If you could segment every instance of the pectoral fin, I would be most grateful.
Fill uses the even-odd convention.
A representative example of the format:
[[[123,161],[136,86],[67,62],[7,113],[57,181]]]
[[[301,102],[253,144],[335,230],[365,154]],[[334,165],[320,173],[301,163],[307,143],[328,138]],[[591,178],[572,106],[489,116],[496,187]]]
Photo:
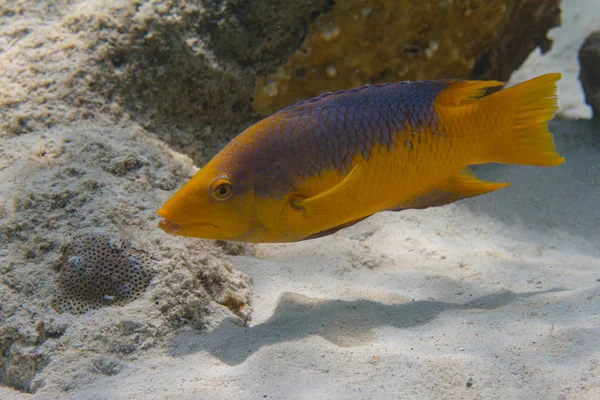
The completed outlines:
[[[302,199],[300,198],[295,199],[294,203],[294,207],[304,209],[305,215],[309,217],[323,215],[327,214],[336,208],[336,200],[354,186],[357,181],[363,176],[363,169],[361,165],[357,164],[341,182],[325,191],[311,197]]]
[[[432,207],[445,205],[465,198],[472,197],[488,193],[506,187],[510,186],[510,182],[488,182],[480,180],[474,173],[467,168],[465,168],[456,175],[451,178],[444,184],[439,187],[432,190],[390,210],[391,211],[400,211],[406,209],[422,209]]]

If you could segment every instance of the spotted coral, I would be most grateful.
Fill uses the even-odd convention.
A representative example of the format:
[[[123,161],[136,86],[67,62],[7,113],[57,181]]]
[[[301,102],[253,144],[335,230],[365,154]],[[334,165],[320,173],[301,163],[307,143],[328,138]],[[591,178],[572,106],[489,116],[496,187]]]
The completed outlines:
[[[53,306],[57,311],[80,314],[107,306],[120,306],[134,300],[142,295],[149,284],[154,274],[151,258],[145,253],[130,246],[117,243],[106,236],[93,234],[80,238],[65,248],[59,273],[58,284],[59,289],[53,300]]]

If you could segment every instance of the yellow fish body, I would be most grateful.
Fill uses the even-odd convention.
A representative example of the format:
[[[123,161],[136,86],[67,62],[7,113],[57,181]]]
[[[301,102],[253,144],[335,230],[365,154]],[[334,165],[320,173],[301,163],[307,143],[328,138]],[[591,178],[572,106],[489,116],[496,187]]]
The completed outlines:
[[[555,167],[565,161],[557,152],[547,124],[556,111],[556,84],[561,74],[551,73],[483,97],[486,89],[504,84],[497,81],[467,81],[447,80],[383,84],[324,94],[288,107],[250,127],[233,140],[172,197],[157,213],[164,219],[158,225],[167,233],[201,238],[251,242],[291,242],[328,235],[380,211],[439,206],[509,186],[508,182],[498,183],[481,181],[466,168],[470,165],[492,162]]]

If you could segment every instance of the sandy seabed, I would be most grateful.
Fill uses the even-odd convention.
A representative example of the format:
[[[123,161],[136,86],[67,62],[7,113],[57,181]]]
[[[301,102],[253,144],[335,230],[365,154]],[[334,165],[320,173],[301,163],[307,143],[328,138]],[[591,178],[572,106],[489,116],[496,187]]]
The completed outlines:
[[[495,193],[435,209],[378,214],[330,237],[296,244],[256,246],[255,251],[226,256],[230,266],[252,278],[253,319],[245,328],[234,315],[222,314],[216,327],[208,332],[187,328],[175,331],[165,341],[122,362],[118,375],[87,375],[85,380],[74,380],[65,392],[42,386],[34,396],[0,387],[0,399],[55,398],[92,399],[223,399],[227,398],[320,399],[426,399],[431,398],[464,399],[600,399],[600,130],[588,121],[555,120],[550,126],[566,164],[555,168],[487,165],[475,169],[485,179],[512,182],[513,186]],[[551,70],[564,72],[559,91],[563,117],[589,117],[578,82],[576,52],[585,35],[600,22],[595,0],[564,1],[563,27],[552,31],[556,47],[544,57],[534,53],[513,79],[514,83]],[[53,366],[53,374],[71,376],[79,364]],[[168,197],[165,190],[158,199],[141,198],[148,210]],[[111,318],[102,311],[87,317]],[[165,243],[176,243],[176,238],[167,238]],[[192,247],[190,252],[206,251]]]
[[[568,161],[563,167],[549,169],[503,166],[479,168],[479,173],[489,179],[512,181],[512,188],[438,209],[380,214],[328,238],[296,244],[258,246],[256,257],[232,256],[232,265],[254,279],[254,318],[249,328],[226,322],[207,334],[187,329],[171,339],[164,351],[145,355],[114,378],[99,379],[73,393],[74,398],[372,398],[472,398],[589,399],[600,398],[600,211],[600,135],[588,129],[590,123],[565,121],[552,124],[560,150]]]
[[[174,332],[161,346],[137,353],[134,358],[120,364],[120,372],[113,376],[96,375],[83,381],[75,377],[66,391],[56,392],[42,386],[34,396],[39,398],[118,399],[329,398],[370,399],[399,398],[470,398],[591,399],[600,398],[600,229],[600,177],[600,131],[591,129],[590,121],[556,121],[551,124],[558,146],[568,163],[556,168],[545,168],[493,165],[476,168],[484,179],[512,181],[513,186],[495,193],[435,209],[378,214],[363,222],[327,238],[294,244],[257,246],[254,255],[227,256],[232,266],[253,279],[253,321],[245,328],[233,317],[226,318],[208,334],[189,328]],[[69,375],[78,364],[54,365],[54,373]],[[26,395],[2,388],[2,398],[30,398]],[[91,321],[106,315],[88,313]]]

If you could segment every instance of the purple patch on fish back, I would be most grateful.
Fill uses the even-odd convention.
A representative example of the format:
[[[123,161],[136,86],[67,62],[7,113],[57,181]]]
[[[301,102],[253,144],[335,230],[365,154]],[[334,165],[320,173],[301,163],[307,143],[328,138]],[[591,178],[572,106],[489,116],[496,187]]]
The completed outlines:
[[[253,171],[253,185],[256,194],[280,197],[292,191],[298,179],[317,175],[326,170],[332,168],[347,172],[354,156],[360,154],[368,160],[375,145],[384,145],[391,151],[395,148],[399,132],[407,130],[409,125],[414,132],[437,130],[439,120],[434,107],[436,96],[453,81],[437,81],[405,82],[366,86],[355,89],[323,94],[317,97],[297,103],[284,109],[260,122],[260,132],[256,138],[257,143],[243,148],[234,145],[232,149],[237,154],[232,160],[241,155],[244,160],[241,164]]]

